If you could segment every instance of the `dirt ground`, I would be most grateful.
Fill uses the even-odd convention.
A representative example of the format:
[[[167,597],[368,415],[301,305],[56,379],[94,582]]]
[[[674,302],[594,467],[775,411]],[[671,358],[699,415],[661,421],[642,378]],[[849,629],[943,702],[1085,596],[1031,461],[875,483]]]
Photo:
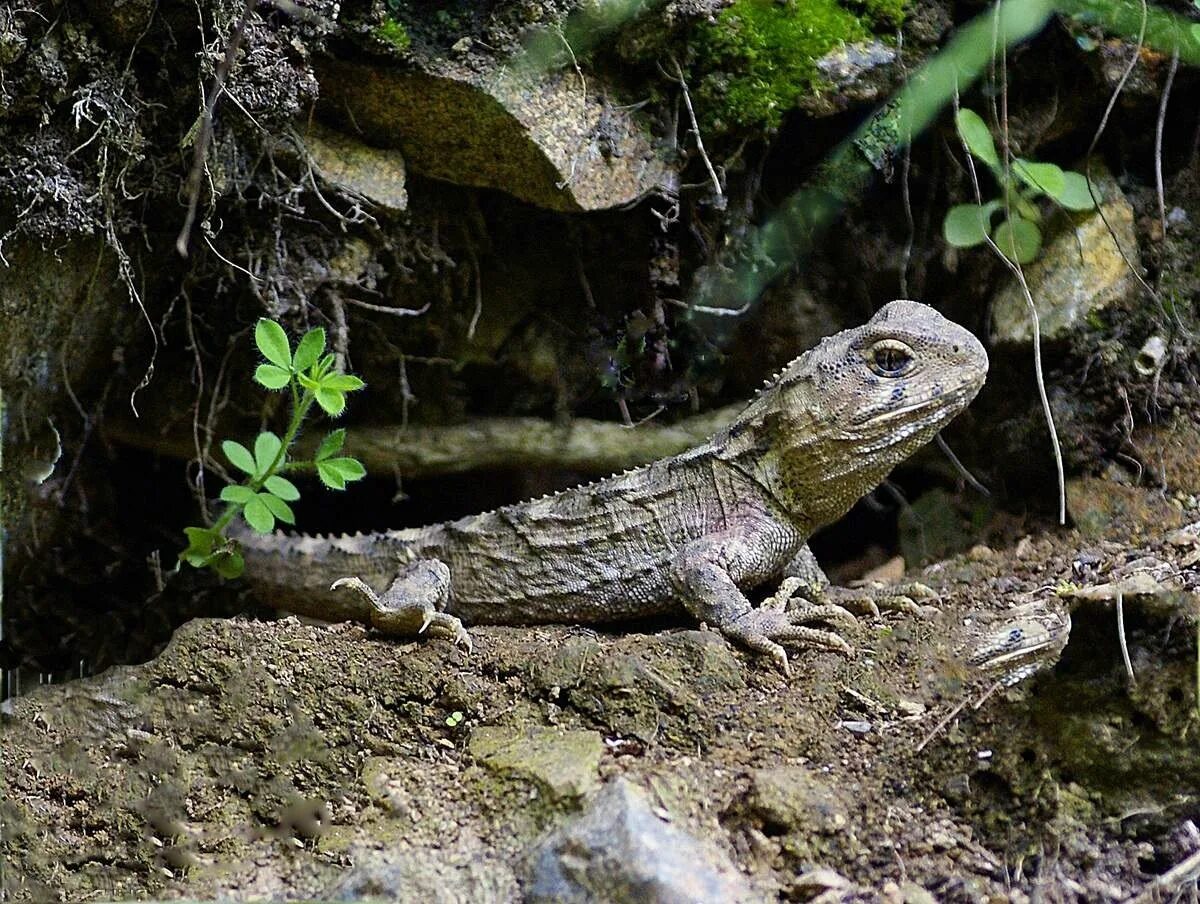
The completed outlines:
[[[1196,871],[1174,874],[1160,891],[1154,879],[1193,853],[1200,819],[1196,626],[1197,547],[1185,526],[1200,521],[1200,500],[1093,479],[1072,486],[1072,506],[1083,529],[1050,530],[911,572],[941,593],[940,614],[921,619],[895,615],[862,623],[852,661],[830,653],[797,653],[791,680],[712,633],[676,624],[644,625],[629,633],[562,628],[481,628],[471,655],[442,641],[399,645],[356,626],[213,619],[190,621],[155,661],[30,694],[9,703],[0,732],[3,892],[9,901],[157,898],[285,898],[376,895],[404,900],[519,901],[528,878],[530,845],[578,811],[600,784],[622,774],[648,791],[663,817],[731,858],[761,900],[1028,901],[1196,900]],[[962,660],[978,625],[1034,598],[1068,606],[1071,593],[1135,576],[1144,582],[1122,601],[1126,646],[1135,681],[1127,679],[1112,600],[1074,603],[1071,639],[1058,665],[1005,690]]]

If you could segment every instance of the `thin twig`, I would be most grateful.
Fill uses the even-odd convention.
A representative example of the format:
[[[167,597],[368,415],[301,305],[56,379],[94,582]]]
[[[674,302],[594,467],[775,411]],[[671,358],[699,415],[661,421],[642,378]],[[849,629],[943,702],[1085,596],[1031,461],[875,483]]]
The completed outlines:
[[[957,704],[944,718],[937,723],[934,727],[917,746],[915,749],[916,754],[922,752],[927,745],[966,707],[968,701],[964,699]]]
[[[984,238],[989,247],[1017,278],[1024,293],[1032,325],[1035,378],[1043,413],[1048,429],[1055,461],[1059,495],[1058,515],[1060,524],[1066,524],[1065,474],[1061,448],[1044,381],[1040,342],[1040,319],[1022,268],[1015,264],[1001,251],[985,229]],[[978,177],[969,148],[959,136],[975,194],[977,205],[982,207],[982,196]],[[957,88],[954,97],[954,105],[956,116],[961,106]]]
[[[1160,224],[1164,238],[1167,230],[1162,162],[1162,144],[1166,113],[1172,88],[1179,62],[1179,50],[1177,45],[1172,56],[1171,64],[1166,78],[1160,101],[1155,133],[1155,178],[1156,194]]]
[[[420,308],[415,309],[394,307],[374,304],[351,297],[343,297],[342,301],[374,312],[404,317],[422,315],[430,309],[432,302],[428,302]]]
[[[467,335],[467,341],[473,341],[478,323],[482,313],[483,303],[482,281],[481,270],[477,256],[472,248],[468,247],[468,252],[474,272],[475,304],[472,316],[468,326]]]
[[[1123,604],[1123,592],[1118,588],[1116,595],[1116,605],[1117,623],[1119,644],[1126,672],[1131,685],[1135,683],[1135,677],[1129,653],[1126,637]]]
[[[725,198],[721,184],[714,167],[705,149],[697,119],[688,88],[679,63],[672,56],[672,63],[675,69],[675,76],[681,88],[682,96],[691,124],[691,131],[695,139],[698,152],[708,172],[718,202],[716,206],[720,209],[724,208]]]
[[[973,476],[957,457],[939,432],[935,436],[935,440],[938,446],[951,462],[964,480],[973,488],[986,497],[991,497],[989,489]]]
[[[690,304],[677,299],[665,298],[662,300],[669,304],[692,311],[717,316],[741,316],[748,312],[754,302],[748,301],[738,308],[724,308],[695,304]]]
[[[244,267],[227,258],[218,251],[206,233],[203,236],[205,242],[213,253],[223,262],[232,268],[245,274],[253,281],[258,282],[263,282],[262,278],[254,274]]]
[[[963,699],[941,720],[934,727],[918,745],[914,752],[920,753],[967,705],[968,701]],[[993,694],[1004,687],[1003,679],[995,682],[971,705],[973,711],[978,711]]]
[[[183,257],[188,257],[188,246],[198,207],[202,174],[205,168],[208,148],[212,133],[212,123],[215,107],[224,89],[225,82],[241,44],[247,20],[254,7],[255,0],[246,0],[240,17],[236,24],[222,60],[217,69],[202,111],[200,128],[195,139],[192,169],[188,177],[189,203],[185,222],[176,241],[176,250]]]

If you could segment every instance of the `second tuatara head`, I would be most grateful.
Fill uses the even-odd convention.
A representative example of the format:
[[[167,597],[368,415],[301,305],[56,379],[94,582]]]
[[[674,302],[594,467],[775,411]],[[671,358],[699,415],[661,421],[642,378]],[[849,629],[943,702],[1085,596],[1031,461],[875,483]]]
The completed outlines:
[[[928,306],[914,301],[896,300],[883,307],[865,324],[827,338],[784,368],[725,432],[714,439],[718,456],[735,464],[757,481],[796,518],[814,528],[837,519],[858,499],[880,484],[896,464],[910,456],[970,403],[986,380],[988,355],[975,336]]]

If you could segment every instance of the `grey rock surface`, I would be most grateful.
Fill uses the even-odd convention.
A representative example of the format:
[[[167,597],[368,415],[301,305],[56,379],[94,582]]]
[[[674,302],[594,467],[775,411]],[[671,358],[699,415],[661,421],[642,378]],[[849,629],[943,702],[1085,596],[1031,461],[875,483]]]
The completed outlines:
[[[581,816],[563,826],[537,845],[531,853],[525,901],[538,904],[556,902],[642,902],[653,904],[698,904],[702,902],[737,902],[757,900],[746,880],[735,871],[729,859],[663,819],[652,808],[644,790],[620,776],[607,784]]]

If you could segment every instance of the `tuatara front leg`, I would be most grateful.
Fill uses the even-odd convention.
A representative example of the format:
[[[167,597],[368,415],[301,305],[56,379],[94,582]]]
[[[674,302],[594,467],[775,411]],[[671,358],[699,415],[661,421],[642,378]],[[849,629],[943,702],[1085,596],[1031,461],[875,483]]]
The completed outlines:
[[[332,583],[331,590],[343,588],[354,590],[366,596],[371,603],[370,621],[373,627],[387,635],[411,637],[425,633],[447,636],[457,645],[462,644],[470,651],[472,647],[471,637],[458,618],[442,611],[449,596],[450,574],[448,567],[438,559],[421,559],[404,566],[382,595],[376,594],[372,588],[358,577],[344,577]]]
[[[732,530],[707,536],[687,545],[676,555],[671,567],[671,578],[684,605],[696,619],[718,628],[729,639],[751,650],[771,656],[785,674],[790,674],[786,653],[780,642],[790,642],[852,655],[851,645],[833,631],[805,626],[804,622],[819,620],[853,628],[857,620],[846,610],[833,606],[784,611],[787,598],[775,597],[756,610],[738,586],[741,581],[751,581],[771,571],[764,532]]]

